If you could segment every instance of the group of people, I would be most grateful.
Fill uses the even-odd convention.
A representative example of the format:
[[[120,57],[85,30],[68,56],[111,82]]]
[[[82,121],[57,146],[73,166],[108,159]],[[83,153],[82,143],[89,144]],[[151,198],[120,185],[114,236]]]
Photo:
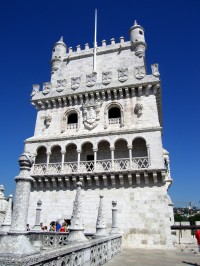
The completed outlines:
[[[50,224],[49,229],[48,231],[48,227],[43,225],[43,223],[40,223],[40,227],[42,231],[46,231],[59,232],[68,232],[69,227],[71,223],[70,224],[70,219],[63,219],[65,220],[61,223],[58,221],[52,221]],[[28,223],[27,226],[27,231],[30,231],[30,227]]]

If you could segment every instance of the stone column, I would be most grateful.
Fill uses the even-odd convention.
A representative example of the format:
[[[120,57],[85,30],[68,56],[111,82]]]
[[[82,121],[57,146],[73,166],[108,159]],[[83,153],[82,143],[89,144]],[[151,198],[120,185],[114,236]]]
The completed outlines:
[[[37,203],[36,214],[35,224],[33,228],[34,231],[41,231],[40,222],[41,212],[41,208],[42,202],[40,199]]]
[[[111,155],[111,164],[113,170],[114,168],[114,152],[115,148],[114,147],[110,147]]]
[[[32,246],[28,238],[24,235],[28,233],[27,232],[26,228],[28,211],[30,194],[31,184],[33,180],[30,174],[30,170],[33,163],[33,160],[31,156],[28,152],[24,152],[19,158],[20,171],[19,175],[15,178],[16,184],[16,190],[12,218],[10,231],[7,233],[8,235],[1,238],[0,241],[0,254],[9,254],[9,256],[24,255],[29,255],[37,253],[36,249]]]
[[[48,168],[50,159],[51,152],[47,152],[46,155],[47,153],[47,157],[46,168],[46,172],[48,172]]]
[[[82,211],[82,205],[81,192],[81,188],[82,184],[83,183],[79,182],[77,184],[77,190],[73,208],[73,211],[71,219],[71,224],[69,230],[69,236],[67,240],[74,243],[77,242],[84,242],[88,241],[84,234],[84,225]]]
[[[117,201],[112,201],[112,207],[113,205],[112,212],[112,227],[110,233],[111,234],[120,234],[120,231],[117,225],[117,206],[116,208],[117,204]]]
[[[132,168],[132,145],[130,146],[128,146],[129,152],[129,165],[130,163],[129,167]]]
[[[2,185],[0,185],[0,226],[3,221],[5,214],[8,202],[7,201],[4,194],[4,186]]]
[[[150,145],[148,144],[146,144],[147,151],[148,157],[148,161],[149,167],[151,165],[150,152]]]
[[[63,172],[64,164],[65,154],[66,152],[65,151],[61,151],[62,156],[61,169]]]
[[[6,211],[3,222],[0,228],[0,231],[4,232],[8,232],[10,229],[11,224],[12,208],[12,197],[13,199],[12,193],[10,196],[9,194],[9,198]]]
[[[79,172],[80,166],[80,158],[81,150],[77,150],[78,157],[77,158],[77,168]]]
[[[96,171],[96,167],[97,153],[97,149],[93,149],[94,155],[94,171]]]
[[[106,229],[105,214],[103,206],[103,197],[104,196],[100,195],[100,199],[98,213],[96,227],[96,235],[95,233],[94,237],[100,237],[107,236]]]

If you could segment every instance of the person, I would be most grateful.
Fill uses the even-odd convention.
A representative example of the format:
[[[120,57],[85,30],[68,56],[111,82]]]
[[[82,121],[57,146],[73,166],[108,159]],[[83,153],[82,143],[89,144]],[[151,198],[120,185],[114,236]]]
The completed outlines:
[[[30,230],[29,224],[26,225],[27,231],[31,231]]]
[[[59,231],[61,227],[61,223],[60,225],[59,221],[56,221],[56,231]]]
[[[63,222],[61,227],[59,231],[62,232],[67,232],[67,229],[66,222]]]
[[[55,221],[53,221],[50,223],[50,227],[49,231],[56,231],[56,225]]]
[[[44,226],[43,229],[43,231],[48,231],[48,230],[47,226]]]
[[[199,228],[196,232],[195,237],[197,238],[197,242],[199,250],[200,253],[200,230]]]

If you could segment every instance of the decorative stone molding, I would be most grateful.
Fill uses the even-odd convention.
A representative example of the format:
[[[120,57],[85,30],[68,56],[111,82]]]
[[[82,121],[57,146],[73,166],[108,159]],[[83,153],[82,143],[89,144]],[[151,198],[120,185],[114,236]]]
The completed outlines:
[[[136,103],[135,108],[134,110],[138,117],[140,117],[142,115],[143,105],[141,102],[137,102],[139,103]]]
[[[109,109],[111,109],[113,107],[118,107],[120,110],[121,116],[120,127],[123,127],[124,125],[124,114],[123,107],[119,102],[115,102],[115,101],[110,103],[105,107],[104,114],[104,127],[105,129],[108,128],[109,123],[108,119],[108,115]]]
[[[12,209],[12,197],[13,199],[12,193],[10,196],[9,194],[9,198],[6,211],[3,222],[0,228],[0,231],[7,232],[10,230],[11,223]]]
[[[67,80],[65,79],[61,79],[63,80],[57,80],[57,86],[56,91],[59,92],[63,91],[67,84]]]
[[[118,80],[121,82],[126,82],[124,81],[128,80],[128,68],[126,67],[127,68],[122,68],[118,69]]]
[[[104,71],[102,74],[102,83],[105,85],[107,85],[111,83],[112,77],[112,72],[110,71]]]
[[[45,95],[49,93],[52,87],[51,82],[47,82],[43,83],[43,88],[42,93]]]
[[[81,77],[72,77],[71,80],[71,89],[75,90],[79,88],[81,80]]]
[[[100,119],[100,112],[101,102],[96,100],[97,101],[91,100],[89,101],[88,101],[84,104],[83,105],[83,122],[86,128],[91,129],[95,128],[98,124]]]
[[[140,79],[144,78],[146,74],[145,67],[143,66],[137,66],[139,67],[135,67],[134,70],[135,77],[136,79]]]
[[[68,109],[64,114],[62,120],[61,133],[66,132],[67,130],[67,124],[68,116],[71,114],[76,113],[77,115],[77,126],[76,131],[78,131],[80,127],[80,113],[78,109],[76,108],[70,108],[72,109]]]
[[[50,114],[48,114],[44,116],[44,124],[47,129],[49,127],[52,120],[52,118]]]
[[[87,87],[91,87],[95,85],[97,78],[97,74],[94,72],[91,74],[86,75],[86,85]]]
[[[155,77],[159,77],[160,76],[159,69],[159,65],[157,64],[153,64],[151,65],[152,73]]]
[[[32,96],[36,95],[39,91],[40,87],[40,85],[38,84],[33,84],[33,89],[31,95]]]

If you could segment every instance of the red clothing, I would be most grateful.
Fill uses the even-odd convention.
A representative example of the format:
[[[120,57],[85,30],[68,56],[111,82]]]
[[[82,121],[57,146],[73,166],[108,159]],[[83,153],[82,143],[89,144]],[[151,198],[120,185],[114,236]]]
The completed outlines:
[[[64,226],[60,228],[60,232],[66,232],[66,228]]]
[[[197,230],[195,235],[197,239],[198,245],[200,245],[200,229]]]

